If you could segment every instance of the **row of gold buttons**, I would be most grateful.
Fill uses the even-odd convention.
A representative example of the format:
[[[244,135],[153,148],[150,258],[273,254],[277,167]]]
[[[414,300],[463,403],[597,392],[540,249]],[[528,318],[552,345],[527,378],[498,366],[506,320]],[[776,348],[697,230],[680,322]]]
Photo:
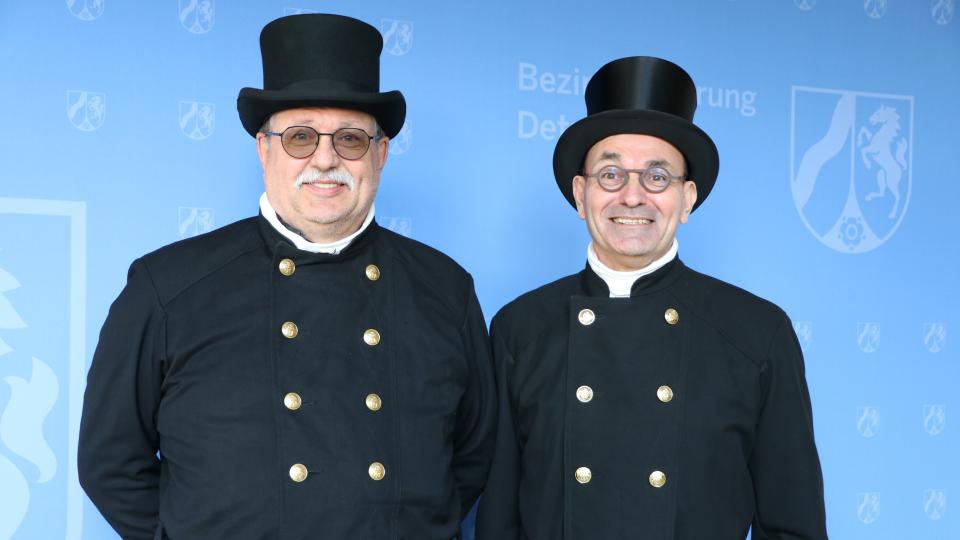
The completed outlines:
[[[305,465],[298,463],[292,466],[289,470],[289,477],[295,482],[300,483],[306,480],[309,475],[309,471]],[[386,473],[384,465],[379,462],[372,462],[368,468],[368,474],[371,479],[375,481],[379,481],[383,479]]]
[[[594,398],[594,391],[590,386],[582,385],[576,389],[576,396],[579,401],[583,403],[588,403]],[[671,387],[667,385],[663,385],[658,388],[656,393],[659,400],[664,403],[670,402],[674,398],[674,393]]]
[[[655,488],[662,488],[666,483],[666,475],[662,471],[654,470],[648,477],[648,481],[651,486]],[[578,467],[575,472],[575,478],[578,483],[583,484],[588,484],[592,479],[592,471],[587,467]]]
[[[596,316],[592,309],[584,308],[578,314],[578,320],[582,326],[591,326],[596,320]],[[664,313],[664,318],[667,323],[671,325],[676,325],[679,321],[679,315],[677,310],[673,308],[668,308]]]
[[[285,407],[290,410],[298,410],[302,405],[302,398],[297,392],[289,392],[284,397],[283,402]],[[366,396],[365,401],[365,405],[369,410],[374,412],[379,411],[382,407],[382,399],[378,394],[372,393]]]
[[[284,337],[288,339],[295,339],[299,334],[299,329],[295,322],[287,321],[281,325],[281,332]],[[375,346],[379,344],[381,340],[381,334],[375,329],[366,329],[363,334],[363,341],[370,346]]]
[[[278,267],[281,274],[288,277],[293,275],[296,270],[296,264],[291,258],[284,258],[279,262]],[[379,267],[374,264],[368,264],[365,268],[365,276],[371,281],[376,281],[380,279],[381,275]]]

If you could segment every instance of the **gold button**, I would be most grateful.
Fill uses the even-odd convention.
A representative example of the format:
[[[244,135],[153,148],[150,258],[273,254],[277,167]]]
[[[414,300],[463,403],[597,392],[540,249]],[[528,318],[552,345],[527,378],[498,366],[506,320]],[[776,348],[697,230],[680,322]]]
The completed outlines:
[[[366,396],[365,401],[367,408],[372,411],[377,411],[381,409],[382,405],[382,399],[376,393],[371,393]]]
[[[284,406],[290,410],[298,410],[302,404],[302,400],[300,395],[291,391],[284,396]]]
[[[293,260],[285,258],[280,261],[279,266],[279,270],[282,275],[286,276],[290,276],[295,273],[296,266]]]
[[[298,336],[298,328],[296,324],[290,321],[283,323],[281,330],[283,335],[290,340]]]
[[[582,484],[586,484],[590,482],[592,478],[592,474],[591,470],[587,467],[579,467],[575,472],[575,477],[576,481]]]
[[[671,325],[676,325],[679,321],[679,315],[676,309],[672,308],[668,308],[664,313],[664,317],[667,323]]]
[[[594,323],[596,317],[593,311],[589,309],[582,309],[578,315],[578,319],[581,324],[585,326],[588,326]]]
[[[378,331],[374,329],[369,329],[364,332],[363,337],[364,342],[370,346],[375,346],[380,343],[381,337]]]
[[[370,465],[368,469],[368,473],[371,479],[375,481],[379,481],[383,479],[385,475],[385,469],[383,465],[379,462],[375,462]]]
[[[654,470],[649,476],[649,481],[650,485],[656,488],[659,488],[665,485],[666,481],[666,474],[658,470]]]
[[[657,396],[660,401],[664,403],[670,402],[673,398],[674,393],[670,386],[662,385],[657,390]]]
[[[365,274],[367,278],[371,281],[376,281],[380,279],[381,273],[379,268],[374,264],[368,264],[365,269]]]
[[[302,464],[297,463],[290,467],[289,474],[290,478],[295,482],[299,483],[304,481],[308,475],[308,471],[306,467]]]
[[[591,387],[584,385],[578,388],[576,392],[577,399],[581,402],[586,403],[592,400],[594,393]]]

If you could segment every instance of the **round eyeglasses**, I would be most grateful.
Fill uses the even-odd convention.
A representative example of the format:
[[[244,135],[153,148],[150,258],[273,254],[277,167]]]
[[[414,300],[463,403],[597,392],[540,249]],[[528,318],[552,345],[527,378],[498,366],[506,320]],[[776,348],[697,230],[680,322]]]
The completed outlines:
[[[320,136],[331,135],[333,148],[337,155],[346,160],[356,160],[362,158],[369,148],[371,140],[378,140],[383,137],[379,135],[371,136],[363,130],[358,128],[342,128],[330,133],[321,133],[308,126],[290,126],[282,132],[276,132],[264,130],[261,132],[268,136],[279,136],[283,147],[287,154],[295,158],[301,159],[311,157],[319,146]]]
[[[582,175],[588,178],[596,178],[600,187],[609,192],[616,192],[622,189],[629,179],[630,173],[637,173],[641,184],[648,193],[660,193],[667,189],[672,182],[685,180],[685,175],[676,176],[672,175],[665,169],[661,167],[652,167],[645,169],[626,169],[613,165],[602,167],[597,173]]]

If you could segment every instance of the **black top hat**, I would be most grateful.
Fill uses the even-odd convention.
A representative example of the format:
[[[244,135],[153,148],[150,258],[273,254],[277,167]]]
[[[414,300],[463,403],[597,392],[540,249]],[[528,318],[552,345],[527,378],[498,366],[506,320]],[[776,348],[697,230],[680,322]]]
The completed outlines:
[[[561,191],[571,205],[576,206],[572,190],[572,179],[581,172],[586,154],[593,145],[606,137],[618,134],[642,134],[655,136],[669,142],[681,152],[687,162],[687,177],[696,183],[698,195],[694,210],[705,200],[714,185],[719,170],[719,158],[717,148],[709,136],[692,122],[697,103],[696,87],[688,74],[674,63],[654,57],[637,56],[615,60],[602,67],[589,81],[585,93],[588,116],[569,126],[559,139],[554,153],[553,164],[556,181]]]
[[[379,59],[383,44],[382,36],[373,26],[349,17],[327,14],[303,14],[283,17],[266,24],[260,35],[263,70],[264,89],[242,88],[236,103],[242,124],[248,133],[255,136],[269,116],[281,110],[303,107],[338,107],[363,111],[375,117],[385,134],[392,138],[399,132],[404,122],[406,105],[403,95],[398,91],[379,93]]]

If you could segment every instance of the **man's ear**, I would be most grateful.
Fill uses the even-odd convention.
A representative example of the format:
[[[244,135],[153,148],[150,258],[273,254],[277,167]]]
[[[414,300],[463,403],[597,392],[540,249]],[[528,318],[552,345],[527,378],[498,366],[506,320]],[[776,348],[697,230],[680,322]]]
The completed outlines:
[[[578,214],[581,219],[586,219],[585,208],[585,204],[584,200],[586,180],[583,176],[577,175],[572,180],[572,189]]]
[[[379,158],[379,163],[375,163],[376,168],[380,173],[386,164],[389,152],[389,137],[383,136],[380,139],[374,142],[377,146]]]
[[[685,223],[688,221],[689,215],[692,211],[692,209],[697,200],[697,190],[695,182],[689,180],[684,182],[682,187],[683,193],[683,211],[680,217],[680,222]]]
[[[259,131],[256,135],[256,139],[257,151],[258,155],[261,165],[264,170],[266,169],[266,161],[269,143],[267,139],[267,135]]]

